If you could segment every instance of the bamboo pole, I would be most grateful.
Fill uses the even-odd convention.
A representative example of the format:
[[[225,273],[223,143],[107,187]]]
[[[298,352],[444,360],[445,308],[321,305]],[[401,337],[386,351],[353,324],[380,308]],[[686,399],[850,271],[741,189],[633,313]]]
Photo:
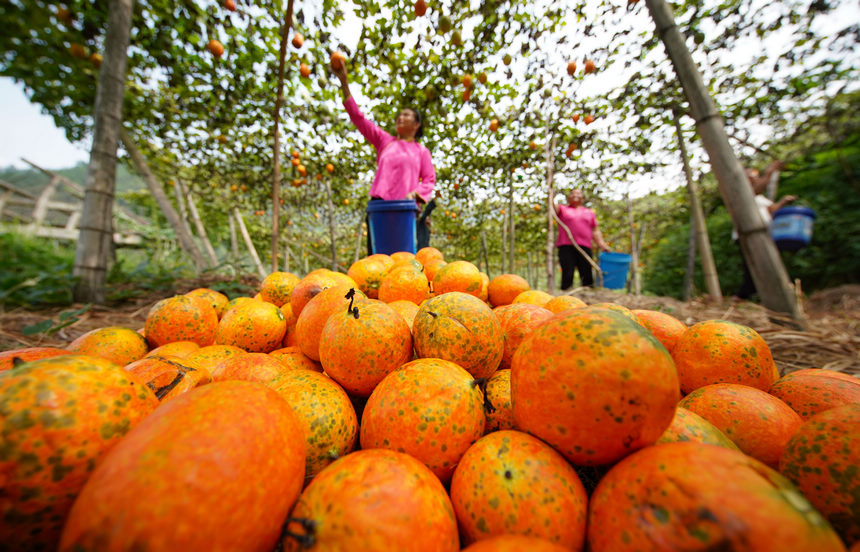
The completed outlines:
[[[485,273],[490,277],[490,268],[489,264],[488,251],[486,237],[486,232],[482,226],[480,234],[482,253],[484,264]]]
[[[218,260],[213,247],[209,239],[204,225],[198,211],[194,200],[189,188],[186,187],[178,178],[176,181],[178,187],[180,187],[186,199],[190,216],[196,227],[198,236],[201,240],[205,250],[213,266],[218,266]]]
[[[546,256],[545,261],[547,273],[547,289],[550,294],[555,290],[554,269],[555,264],[553,255],[555,247],[553,233],[553,216],[555,213],[553,201],[554,195],[554,187],[553,183],[554,175],[553,153],[555,149],[557,141],[557,137],[554,133],[550,138],[550,126],[549,117],[547,117],[547,142],[545,148],[546,176],[547,194],[547,233]]]
[[[254,264],[261,278],[265,278],[267,274],[258,255],[247,229],[241,214],[238,208],[234,206],[233,213],[240,232]]]
[[[48,211],[48,205],[59,184],[59,180],[55,175],[43,190],[36,201],[32,214],[32,221],[27,227],[25,231],[31,235],[35,234],[39,227],[43,225],[46,216]]]
[[[357,262],[359,259],[360,251],[362,243],[362,230],[364,222],[363,218],[359,217],[356,233],[356,243],[353,262]]]
[[[162,187],[152,172],[144,157],[130,136],[125,130],[121,128],[120,133],[122,142],[133,162],[138,172],[146,184],[168,222],[174,230],[178,238],[181,247],[190,257],[197,270],[207,266],[206,261],[190,234],[185,228],[180,219],[178,214],[170,202]]]
[[[706,87],[695,63],[675,22],[671,9],[664,0],[646,0],[646,4],[656,27],[657,34],[663,43],[690,105],[690,111],[720,187],[721,194],[739,234],[742,249],[763,305],[772,310],[789,314],[800,327],[806,327],[806,321],[798,305],[794,291],[778,251],[769,233],[769,229],[762,219],[755,204],[752,191],[742,167],[729,144],[722,120]]]
[[[635,228],[635,224],[630,196],[629,187],[626,196],[627,211],[628,217],[629,233],[631,245],[631,280],[634,295],[638,296],[641,295],[641,285],[640,272],[638,267],[639,261],[639,254],[638,247],[636,243]]]
[[[687,186],[691,215],[693,224],[692,228],[695,234],[696,244],[698,250],[707,292],[715,300],[721,300],[722,296],[716,267],[711,248],[703,211],[696,184],[693,179],[683,134],[680,124],[680,114],[674,109],[674,123]]]
[[[327,203],[327,207],[329,227],[331,254],[331,269],[336,270],[335,266],[338,266],[335,233],[334,212],[334,208],[332,196],[332,191],[330,183],[330,178],[327,176],[323,178],[325,188]]]
[[[508,201],[508,208],[507,213],[509,225],[509,241],[508,252],[509,256],[508,265],[508,271],[511,273],[515,273],[514,261],[515,257],[515,233],[516,223],[514,213],[514,209],[515,205],[514,200],[514,180],[513,173],[509,173],[509,181],[510,185]]]
[[[685,275],[683,285],[683,294],[682,296],[684,301],[689,301],[692,297],[694,285],[694,276],[696,252],[696,233],[694,223],[694,216],[691,208],[690,219],[690,224],[688,250]]]
[[[280,235],[280,138],[279,132],[280,112],[284,86],[283,81],[287,42],[293,15],[293,0],[288,0],[287,10],[282,28],[277,81],[277,92],[274,111],[274,143],[273,148],[274,164],[273,171],[272,204],[273,217],[272,226],[272,272],[276,272],[278,268],[279,243]]]
[[[228,218],[230,237],[230,241],[232,260],[233,263],[238,263],[239,257],[238,242],[236,225],[234,217],[233,217],[228,214]]]

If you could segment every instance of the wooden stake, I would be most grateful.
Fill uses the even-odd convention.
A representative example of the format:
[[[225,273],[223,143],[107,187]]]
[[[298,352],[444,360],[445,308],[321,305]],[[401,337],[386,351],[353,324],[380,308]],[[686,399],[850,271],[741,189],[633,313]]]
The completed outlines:
[[[246,246],[257,270],[261,278],[264,278],[268,275],[265,270],[258,255],[247,229],[241,214],[238,208],[234,207],[233,212],[236,222],[244,240]]]

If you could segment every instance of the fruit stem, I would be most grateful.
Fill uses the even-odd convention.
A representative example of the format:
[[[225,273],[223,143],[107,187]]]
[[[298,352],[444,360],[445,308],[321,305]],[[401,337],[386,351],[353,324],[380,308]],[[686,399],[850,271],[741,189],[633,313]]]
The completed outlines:
[[[483,396],[483,403],[484,409],[486,413],[492,413],[496,411],[496,408],[492,404],[488,397],[486,388],[488,383],[488,378],[476,378],[472,383],[473,386],[477,386],[481,391]]]
[[[350,289],[345,296],[346,299],[349,299],[349,304],[347,309],[347,313],[353,315],[355,319],[359,318],[357,306],[353,307],[354,298],[356,294],[354,287]]]
[[[315,543],[315,535],[316,521],[306,518],[288,517],[285,522],[283,529],[283,538],[293,538],[304,548],[311,548]],[[301,525],[302,529],[306,532],[302,533],[294,533],[287,528],[291,522],[295,522]]]

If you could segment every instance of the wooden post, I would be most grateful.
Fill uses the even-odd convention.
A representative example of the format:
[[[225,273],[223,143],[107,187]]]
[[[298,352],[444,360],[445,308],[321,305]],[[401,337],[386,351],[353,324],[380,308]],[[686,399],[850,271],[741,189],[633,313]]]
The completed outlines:
[[[237,224],[253,262],[261,278],[265,278],[267,274],[258,255],[247,229],[241,214],[238,208],[234,206],[233,213]]]
[[[692,296],[694,288],[694,276],[696,252],[696,233],[694,223],[694,217],[691,207],[690,220],[690,224],[688,250],[685,275],[683,285],[683,294],[682,296],[684,301],[689,301]]]
[[[769,229],[760,216],[753,198],[753,193],[742,167],[729,144],[722,120],[706,87],[695,63],[675,22],[671,9],[664,0],[646,0],[646,4],[656,27],[657,34],[663,42],[690,105],[690,110],[705,149],[708,153],[711,166],[719,184],[722,197],[738,230],[742,250],[764,306],[778,312],[788,313],[800,327],[805,327],[806,323],[778,251],[769,233]]]
[[[483,259],[484,263],[484,270],[486,274],[490,277],[491,272],[490,270],[488,252],[486,236],[485,230],[482,226],[480,234],[482,254]]]
[[[507,230],[508,226],[507,221],[507,213],[503,218],[501,225],[501,252],[500,269],[500,273],[506,273],[506,267],[507,257],[506,253],[507,241]]]
[[[218,260],[213,247],[209,239],[204,225],[197,209],[196,204],[189,188],[186,187],[178,178],[176,182],[187,201],[188,210],[191,218],[195,225],[199,237],[203,243],[204,248],[213,266],[218,266]]]
[[[722,300],[722,295],[715,263],[711,248],[703,211],[696,184],[693,179],[682,131],[680,124],[680,115],[677,110],[673,110],[675,127],[687,186],[692,225],[690,230],[694,232],[707,291],[713,300]]]
[[[231,254],[233,263],[238,263],[239,259],[238,242],[236,225],[234,217],[228,212],[228,218],[230,237]]]
[[[359,217],[358,225],[356,232],[356,243],[354,257],[353,262],[358,262],[362,243],[363,234],[362,236],[362,230],[364,222],[363,218]]]
[[[122,142],[133,162],[139,175],[142,177],[165,217],[178,237],[181,248],[189,255],[197,271],[203,267],[207,267],[207,263],[192,237],[181,221],[179,216],[146,161],[144,157],[130,136],[125,130],[121,129],[120,134]]]
[[[513,174],[509,172],[509,181],[510,185],[509,189],[508,206],[507,213],[509,224],[509,242],[508,251],[509,255],[508,266],[508,271],[511,273],[515,273],[514,259],[515,259],[515,237],[516,219],[514,211],[515,207],[514,196],[514,179]]]
[[[334,217],[334,209],[331,186],[329,176],[323,177],[326,195],[330,238],[331,256],[331,270],[336,270],[335,266],[338,266],[336,245],[336,241]]]
[[[553,232],[553,215],[555,214],[553,205],[554,191],[553,178],[554,180],[554,153],[557,141],[557,137],[554,133],[550,140],[549,131],[549,118],[547,118],[547,143],[545,147],[546,175],[547,191],[547,233],[546,256],[545,262],[547,273],[547,291],[552,294],[555,289],[554,269],[555,261],[554,256],[555,242]]]
[[[273,171],[272,204],[273,218],[272,225],[272,272],[278,271],[278,261],[280,230],[280,144],[279,128],[280,113],[283,91],[283,81],[287,42],[293,15],[293,0],[288,0],[287,10],[282,28],[282,33],[279,54],[279,60],[277,82],[277,92],[274,110],[274,143],[273,148],[274,164]]]
[[[641,285],[640,272],[638,267],[639,261],[639,253],[635,233],[635,224],[630,196],[628,187],[626,198],[630,241],[631,243],[631,280],[633,293],[637,296],[641,295]]]
[[[48,203],[56,190],[59,183],[59,179],[53,176],[48,184],[43,190],[36,201],[32,214],[32,220],[26,230],[27,233],[33,235],[43,223],[48,211]]]

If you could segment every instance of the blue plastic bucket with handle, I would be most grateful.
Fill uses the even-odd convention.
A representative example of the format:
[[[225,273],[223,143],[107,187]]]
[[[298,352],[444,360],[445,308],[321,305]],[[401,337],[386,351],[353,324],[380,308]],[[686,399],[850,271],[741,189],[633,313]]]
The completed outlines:
[[[600,269],[603,274],[603,287],[609,289],[621,289],[625,287],[627,280],[627,274],[630,263],[632,260],[632,256],[628,254],[616,252],[602,252],[599,256],[599,261]]]
[[[774,213],[771,228],[771,235],[779,250],[790,251],[796,251],[810,244],[812,238],[813,226],[816,214],[811,208],[799,206],[782,207]]]
[[[417,203],[412,200],[375,200],[369,202],[366,208],[369,218],[369,229],[373,253],[391,254],[400,251],[416,253],[416,225]]]

